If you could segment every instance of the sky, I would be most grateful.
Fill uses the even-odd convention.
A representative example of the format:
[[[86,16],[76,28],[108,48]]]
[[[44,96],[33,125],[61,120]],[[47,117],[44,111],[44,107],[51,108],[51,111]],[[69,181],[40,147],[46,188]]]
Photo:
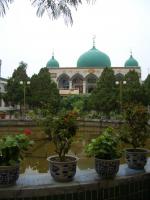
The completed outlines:
[[[5,78],[11,77],[13,72],[19,65],[21,61],[27,63],[27,73],[30,78],[33,74],[37,74],[41,68],[46,66],[47,61],[51,58],[54,49],[54,55],[61,67],[75,67],[78,59],[80,55],[92,48],[93,44],[93,35],[95,35],[96,48],[105,53],[110,57],[112,67],[120,67],[124,66],[125,61],[129,58],[131,50],[133,56],[138,62],[141,67],[142,75],[142,81],[146,78],[150,71],[150,15],[149,11],[150,7],[150,0],[96,0],[94,5],[85,3],[80,6],[76,12],[73,8],[72,11],[74,22],[72,26],[66,26],[64,22],[63,18],[54,21],[49,18],[46,13],[40,18],[36,16],[36,8],[32,6],[30,0],[15,0],[10,6],[5,17],[0,19],[0,58],[2,61],[1,72],[1,76]]]

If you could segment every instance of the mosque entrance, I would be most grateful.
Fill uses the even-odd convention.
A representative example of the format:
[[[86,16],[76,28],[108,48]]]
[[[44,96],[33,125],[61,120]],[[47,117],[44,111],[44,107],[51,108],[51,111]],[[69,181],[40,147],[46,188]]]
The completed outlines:
[[[86,93],[91,93],[94,89],[96,86],[97,79],[98,79],[96,75],[92,74],[88,74],[90,75],[87,75],[86,80]]]
[[[83,93],[83,79],[80,75],[76,75],[72,80],[72,88],[79,89],[79,92],[80,94]]]
[[[69,89],[69,79],[68,75],[64,74],[63,74],[59,77],[58,84],[58,88],[61,89]]]

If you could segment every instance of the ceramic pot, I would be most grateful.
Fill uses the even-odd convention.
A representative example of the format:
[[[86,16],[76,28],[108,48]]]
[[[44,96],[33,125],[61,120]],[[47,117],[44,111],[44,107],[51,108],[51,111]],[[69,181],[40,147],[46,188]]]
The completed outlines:
[[[49,168],[51,176],[55,179],[54,180],[61,182],[67,182],[72,180],[76,173],[77,158],[73,156],[67,155],[65,161],[59,161],[59,160],[58,156],[51,156],[47,158],[47,159],[49,163]]]
[[[139,148],[133,149],[135,148],[128,148],[130,149],[125,149],[125,155],[127,164],[129,168],[134,169],[138,169],[136,170],[143,169],[144,169],[145,164],[146,166],[147,158],[148,150],[146,149]]]
[[[5,187],[12,185],[14,185],[16,182],[19,176],[19,164],[12,166],[0,166],[0,187],[4,187],[7,186]]]
[[[95,169],[98,174],[101,178],[111,178],[115,177],[115,176],[117,173],[119,169],[120,161],[120,159],[116,159],[110,160],[100,159],[95,157]]]

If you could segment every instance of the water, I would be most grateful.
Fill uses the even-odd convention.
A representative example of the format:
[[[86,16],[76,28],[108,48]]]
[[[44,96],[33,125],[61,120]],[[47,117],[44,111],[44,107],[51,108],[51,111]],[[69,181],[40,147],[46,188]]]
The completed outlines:
[[[25,156],[24,160],[21,162],[20,171],[22,173],[26,172],[26,171],[30,173],[36,173],[38,172],[43,173],[48,171],[48,164],[47,157],[52,155],[55,154],[55,150],[54,146],[46,137],[42,130],[38,127],[30,127],[31,132],[33,133],[29,136],[34,140],[34,145]],[[77,135],[74,139],[71,149],[68,153],[74,155],[79,158],[78,163],[78,169],[82,170],[84,169],[93,168],[94,166],[94,159],[92,158],[87,157],[87,156],[84,151],[85,147],[85,146],[92,138],[96,137],[99,133],[99,127],[95,127],[81,126]],[[0,137],[1,137],[5,135],[10,135],[14,134],[23,133],[23,132],[26,127],[20,126],[21,127],[13,126],[6,126],[4,127],[0,127]]]
[[[38,172],[43,173],[48,171],[48,164],[47,157],[52,155],[55,154],[55,149],[54,145],[47,139],[45,138],[41,139],[43,138],[36,140],[34,145],[29,151],[26,155],[24,159],[21,163],[21,165],[20,169],[21,173],[28,172]],[[92,158],[87,157],[87,156],[85,153],[85,146],[91,139],[92,138],[96,136],[92,134],[89,134],[85,136],[85,133],[78,133],[76,138],[75,138],[70,151],[69,150],[69,154],[77,156],[79,158],[78,163],[78,169],[80,170],[92,168],[94,167],[94,159]]]
[[[36,127],[37,128],[29,127],[32,131],[32,135],[31,136],[35,142],[34,146],[33,147],[26,155],[24,159],[21,163],[20,170],[21,173],[27,172],[28,173],[35,173],[39,172],[41,173],[48,172],[48,164],[47,157],[52,155],[55,154],[55,149],[53,144],[46,138],[44,133],[40,129]],[[100,132],[101,132],[101,128],[97,126],[93,127],[86,126],[82,126],[77,134],[76,138],[75,138],[70,151],[69,154],[71,154],[75,155],[79,158],[78,163],[78,169],[81,170],[94,168],[94,159],[92,158],[87,157],[85,153],[85,145],[93,138],[97,137]],[[2,128],[1,126],[0,131],[0,137],[7,134],[14,134],[22,132],[24,129],[24,127],[20,127],[18,128],[14,127],[7,128],[9,127]],[[150,140],[149,139],[146,146],[149,150],[150,144]],[[125,163],[124,158],[121,161],[121,163]],[[123,146],[123,150],[125,147],[127,146]]]

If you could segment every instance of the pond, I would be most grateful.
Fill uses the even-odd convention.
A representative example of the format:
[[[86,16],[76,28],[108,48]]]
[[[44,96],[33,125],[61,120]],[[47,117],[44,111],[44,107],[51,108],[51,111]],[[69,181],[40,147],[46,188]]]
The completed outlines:
[[[34,145],[26,155],[24,159],[21,163],[20,173],[25,173],[23,172],[31,173],[35,173],[39,172],[41,173],[48,172],[48,164],[47,157],[52,155],[55,153],[55,149],[53,145],[47,138],[40,128],[36,127],[30,127],[32,134],[31,136],[35,142]],[[87,126],[87,124],[80,126],[79,131],[77,134],[76,138],[75,138],[70,151],[69,154],[71,154],[75,155],[79,158],[78,163],[78,169],[80,170],[84,170],[90,168],[94,168],[94,159],[92,158],[87,157],[85,153],[85,145],[93,138],[97,137],[98,135],[102,130],[101,126],[97,126],[97,124],[93,126]],[[22,132],[27,127],[12,127],[6,126],[4,127],[0,127],[0,137],[4,136],[2,135],[14,134]],[[149,139],[146,146],[149,150],[150,144],[150,140]],[[121,163],[125,163],[124,158],[122,158]]]
[[[47,157],[51,156],[51,155],[55,154],[55,149],[53,144],[48,139],[41,129],[37,127],[30,127],[30,128],[32,132],[31,137],[34,141],[34,144],[32,148],[27,152],[25,157],[23,161],[21,163],[20,172],[23,173],[43,173],[48,172],[48,164]],[[78,163],[78,169],[81,170],[90,169],[94,168],[94,158],[89,158],[85,153],[85,145],[93,138],[97,137],[98,135],[102,131],[102,127],[96,125],[92,126],[87,126],[87,123],[85,126],[81,126],[79,127],[79,131],[74,139],[69,154],[75,155],[79,158]],[[0,127],[0,136],[14,134],[23,132],[23,130],[27,127],[7,127],[5,126],[4,128]],[[121,161],[121,163],[125,163],[124,158]]]
[[[48,164],[47,157],[53,155],[55,152],[55,148],[53,144],[46,138],[45,137],[38,139],[34,139],[34,145],[29,151],[26,155],[23,161],[22,160],[20,171],[21,169],[21,173],[28,172],[38,172],[43,173],[48,171]],[[85,145],[92,139],[90,138],[96,137],[96,134],[87,134],[85,137],[85,133],[78,133],[72,144],[71,151],[70,149],[69,154],[75,155],[79,158],[78,162],[78,166],[79,170],[88,169],[88,168],[92,168],[94,167],[94,163],[93,158],[91,158],[87,157],[84,151],[85,147]]]
[[[34,141],[34,145],[33,146],[26,155],[24,159],[21,163],[21,168],[20,166],[21,173],[28,172],[34,173],[38,172],[43,173],[48,171],[48,164],[47,157],[52,155],[55,153],[55,149],[53,144],[48,140],[46,136],[43,132],[40,127],[32,126],[25,126],[27,127],[20,125],[21,124],[15,126],[13,123],[11,126],[9,122],[8,125],[0,126],[0,137],[4,136],[5,135],[10,135],[14,134],[23,133],[25,128],[29,127],[32,133],[30,136]],[[82,170],[95,167],[94,166],[94,159],[92,158],[87,157],[84,151],[85,147],[85,146],[91,139],[96,137],[101,131],[101,128],[98,126],[89,126],[85,125],[79,127],[79,131],[74,139],[71,149],[69,153],[70,154],[75,155],[79,158],[78,163],[78,170]]]

